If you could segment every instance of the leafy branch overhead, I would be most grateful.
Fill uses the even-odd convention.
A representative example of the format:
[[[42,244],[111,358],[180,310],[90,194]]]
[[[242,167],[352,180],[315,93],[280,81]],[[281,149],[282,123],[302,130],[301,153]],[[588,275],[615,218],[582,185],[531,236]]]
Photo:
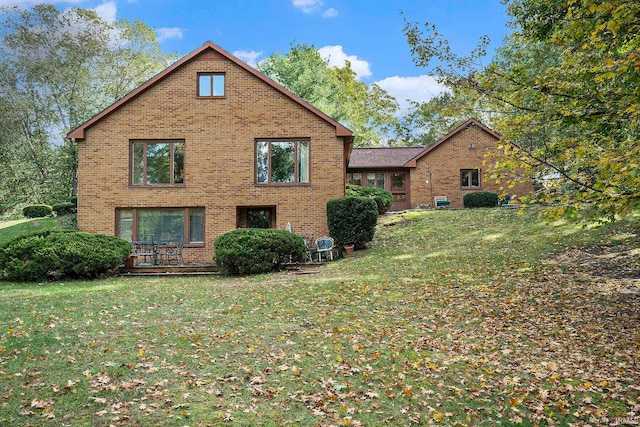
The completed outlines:
[[[500,178],[504,171],[519,169],[525,171],[529,177],[542,185],[542,189],[530,200],[551,203],[550,215],[586,219],[613,218],[631,213],[640,207],[640,121],[638,101],[640,96],[640,4],[632,0],[591,1],[512,0],[506,4],[514,32],[505,42],[489,65],[484,67],[478,62],[489,40],[483,38],[476,49],[467,56],[454,53],[445,38],[429,23],[422,30],[417,24],[407,23],[404,30],[417,66],[428,67],[435,60],[436,64],[430,67],[442,81],[460,91],[471,92],[491,104],[493,128],[501,134],[506,158],[489,160],[496,166],[493,178]]]

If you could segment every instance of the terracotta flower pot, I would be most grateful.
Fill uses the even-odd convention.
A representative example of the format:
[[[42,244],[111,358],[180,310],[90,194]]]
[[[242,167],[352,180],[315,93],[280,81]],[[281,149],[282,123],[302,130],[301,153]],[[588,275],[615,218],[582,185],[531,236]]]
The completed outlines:
[[[344,250],[346,255],[348,255],[353,254],[354,250],[354,244],[346,244],[348,245],[344,245]]]

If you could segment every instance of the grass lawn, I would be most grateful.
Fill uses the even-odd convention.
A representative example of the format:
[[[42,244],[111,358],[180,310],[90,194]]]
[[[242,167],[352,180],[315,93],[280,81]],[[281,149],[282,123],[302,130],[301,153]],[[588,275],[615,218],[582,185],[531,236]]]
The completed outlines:
[[[60,228],[60,218],[39,218],[37,219],[28,219],[0,222],[0,245],[1,245],[18,236],[33,232]]]
[[[415,211],[383,218],[371,249],[319,267],[315,274],[282,273],[242,278],[206,277],[132,278],[45,284],[0,284],[0,425],[146,426],[277,425],[314,426],[451,425],[596,426],[640,422],[640,298],[637,294],[640,262],[638,220],[587,228],[565,223],[546,224],[538,220],[534,210],[522,216],[510,209]]]

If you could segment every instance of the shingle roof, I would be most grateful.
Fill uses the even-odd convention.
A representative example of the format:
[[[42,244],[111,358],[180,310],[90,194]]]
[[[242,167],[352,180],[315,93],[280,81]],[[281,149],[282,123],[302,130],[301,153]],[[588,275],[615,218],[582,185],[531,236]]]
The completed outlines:
[[[353,148],[349,163],[349,168],[368,167],[402,167],[410,160],[418,155],[425,150],[425,147],[386,147],[382,148]]]

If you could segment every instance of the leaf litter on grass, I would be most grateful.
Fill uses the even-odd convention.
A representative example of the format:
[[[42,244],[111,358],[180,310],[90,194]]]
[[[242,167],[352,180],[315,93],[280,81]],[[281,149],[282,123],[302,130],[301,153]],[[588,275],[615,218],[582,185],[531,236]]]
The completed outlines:
[[[554,425],[597,426],[638,419],[639,299],[631,295],[601,292],[602,270],[595,277],[585,276],[589,267],[564,256],[575,248],[598,246],[603,237],[623,236],[625,231],[582,231],[546,225],[502,211],[417,212],[410,223],[380,228],[371,248],[351,258],[323,266],[320,274],[308,277],[280,274],[238,279],[121,279],[83,291],[59,292],[24,288],[29,300],[20,301],[14,288],[10,301],[0,295],[1,321],[8,327],[0,332],[0,380],[6,387],[0,397],[0,422],[12,425],[55,424],[94,425],[336,425]],[[632,253],[638,238],[627,236],[614,250]]]

